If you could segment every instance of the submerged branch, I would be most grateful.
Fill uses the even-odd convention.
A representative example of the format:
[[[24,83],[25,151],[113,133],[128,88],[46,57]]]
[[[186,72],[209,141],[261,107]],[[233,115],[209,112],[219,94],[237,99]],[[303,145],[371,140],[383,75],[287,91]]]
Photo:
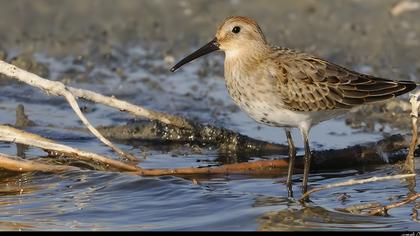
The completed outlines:
[[[419,198],[420,198],[420,193],[416,193],[409,196],[400,201],[392,203],[388,205],[383,205],[377,202],[366,203],[362,204],[355,205],[341,209],[337,210],[354,214],[359,214],[375,216],[385,216],[388,214],[388,210],[402,206],[412,202]],[[361,213],[364,212],[366,213]]]
[[[396,179],[403,179],[416,176],[416,174],[404,174],[402,175],[389,176],[381,177],[374,177],[366,179],[363,179],[359,180],[353,179],[343,182],[335,183],[326,185],[316,188],[312,189],[304,194],[302,196],[300,200],[306,199],[312,193],[328,189],[339,187],[349,186],[374,182],[389,180]]]
[[[369,211],[369,215],[386,215],[388,210],[393,209],[391,208],[396,208],[414,201],[419,198],[420,198],[420,193],[418,193],[404,199],[401,201],[390,204],[385,206],[377,207]]]
[[[358,214],[362,211],[368,209],[379,207],[383,206],[378,202],[372,202],[370,203],[366,203],[354,205],[341,209],[337,209],[344,212],[346,212],[354,214]]]

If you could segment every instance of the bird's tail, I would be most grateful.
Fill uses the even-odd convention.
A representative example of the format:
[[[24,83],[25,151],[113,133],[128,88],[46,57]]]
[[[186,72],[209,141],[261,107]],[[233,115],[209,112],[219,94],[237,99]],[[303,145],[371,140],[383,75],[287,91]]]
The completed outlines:
[[[416,83],[412,81],[394,81],[398,83],[397,84],[401,85],[405,87],[404,89],[395,93],[395,96],[399,96],[403,94],[407,93],[415,89],[416,89],[416,87],[420,85],[419,83]]]

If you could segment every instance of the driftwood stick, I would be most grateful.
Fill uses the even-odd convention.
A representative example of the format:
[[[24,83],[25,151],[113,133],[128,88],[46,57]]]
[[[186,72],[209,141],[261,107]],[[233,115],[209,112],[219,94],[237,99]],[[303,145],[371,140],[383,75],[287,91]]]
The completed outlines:
[[[1,168],[12,171],[19,172],[30,172],[34,171],[49,172],[59,172],[77,170],[80,168],[69,166],[59,165],[45,164],[34,161],[25,160],[15,156],[11,156],[1,153],[0,154],[0,168]]]
[[[380,177],[374,177],[366,179],[363,179],[359,180],[353,179],[343,182],[329,184],[316,188],[312,189],[304,194],[302,196],[300,200],[306,199],[312,193],[327,189],[339,187],[349,186],[353,185],[362,184],[373,182],[389,180],[396,179],[402,179],[416,176],[416,174],[402,174],[404,175],[399,175]]]
[[[14,78],[20,81],[42,90],[48,94],[65,97],[70,104],[72,108],[78,116],[91,132],[99,139],[105,144],[120,155],[128,159],[133,160],[138,160],[130,154],[127,154],[113,144],[99,133],[88,121],[81,111],[74,96],[67,88],[63,83],[56,81],[51,81],[40,77],[34,74],[21,69],[15,66],[0,60],[0,73],[12,78]]]
[[[65,155],[65,156],[74,158],[90,162],[95,162],[100,163],[109,167],[117,169],[121,171],[127,171],[136,172],[142,170],[139,167],[105,157],[97,154],[84,151],[64,145],[56,143],[53,141],[42,137],[38,135],[29,133],[24,131],[13,128],[8,126],[0,125],[0,141],[24,144],[30,146],[41,148],[50,152]]]
[[[418,193],[404,199],[401,201],[393,203],[388,205],[375,208],[369,212],[369,215],[386,215],[388,210],[393,209],[391,208],[396,208],[409,203],[416,200],[418,198],[420,198],[420,193]]]
[[[404,166],[405,171],[410,173],[414,173],[415,169],[414,158],[414,153],[417,145],[418,139],[418,127],[417,122],[418,118],[418,114],[420,103],[418,100],[419,94],[420,96],[420,91],[418,91],[418,92],[414,94],[410,94],[410,101],[412,108],[411,116],[412,118],[412,138],[409,146],[409,150],[406,159]]]

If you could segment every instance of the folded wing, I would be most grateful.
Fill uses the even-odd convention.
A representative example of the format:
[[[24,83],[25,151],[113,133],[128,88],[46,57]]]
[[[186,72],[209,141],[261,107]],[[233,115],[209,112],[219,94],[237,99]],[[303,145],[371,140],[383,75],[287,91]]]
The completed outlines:
[[[349,109],[356,106],[368,103],[386,100],[406,93],[416,88],[416,84],[410,81],[395,81],[371,76],[351,71],[329,62],[302,54],[293,54],[293,56],[282,54],[281,60],[277,60],[279,68],[274,76],[276,77],[278,90],[285,106],[292,110],[303,111],[315,111],[337,109]]]

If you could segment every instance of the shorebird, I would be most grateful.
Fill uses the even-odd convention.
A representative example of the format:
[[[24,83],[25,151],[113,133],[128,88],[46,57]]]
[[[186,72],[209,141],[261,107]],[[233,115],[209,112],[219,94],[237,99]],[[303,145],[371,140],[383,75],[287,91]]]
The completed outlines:
[[[311,127],[321,122],[343,114],[353,108],[365,104],[390,99],[408,92],[416,88],[416,83],[409,81],[396,81],[372,76],[356,72],[314,56],[286,48],[273,46],[267,43],[265,36],[256,21],[247,17],[236,16],[227,18],[218,28],[215,38],[204,46],[187,56],[171,69],[172,73],[185,64],[199,57],[217,50],[225,51],[224,73],[227,89],[234,102],[246,113],[256,121],[271,126],[285,128],[289,149],[289,158],[287,184],[289,197],[293,197],[292,186],[292,178],[296,153],[294,143],[290,132],[290,128],[299,128],[304,141],[304,170],[302,184],[302,193],[306,193],[311,159],[311,153],[308,138],[309,132]]]

